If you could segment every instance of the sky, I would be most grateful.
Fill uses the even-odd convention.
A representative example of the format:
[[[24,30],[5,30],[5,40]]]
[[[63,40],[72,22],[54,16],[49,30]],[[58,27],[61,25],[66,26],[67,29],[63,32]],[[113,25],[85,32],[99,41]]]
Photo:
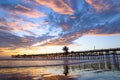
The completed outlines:
[[[116,48],[120,47],[120,0],[0,0],[0,57],[13,55],[20,54],[38,54],[51,53],[62,52],[62,50],[63,46],[68,46],[70,51],[92,50],[93,49]]]

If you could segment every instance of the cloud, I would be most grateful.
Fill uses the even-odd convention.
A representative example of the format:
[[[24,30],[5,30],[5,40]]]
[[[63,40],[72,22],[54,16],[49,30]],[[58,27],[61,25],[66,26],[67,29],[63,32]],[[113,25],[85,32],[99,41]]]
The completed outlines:
[[[96,10],[100,12],[103,11],[101,12],[105,11],[109,12],[110,11],[118,11],[120,8],[120,4],[119,0],[84,0],[89,4]]]
[[[81,36],[83,35],[80,33],[75,33],[73,34],[64,36],[57,39],[51,41],[45,44],[46,45],[68,45],[72,44],[72,40],[73,41],[80,37]]]
[[[37,18],[46,16],[44,13],[40,12],[37,10],[28,8],[28,7],[23,6],[19,4],[16,6],[15,7],[16,10],[14,12],[17,14],[25,16],[29,18]]]
[[[13,48],[17,47],[15,48],[20,47],[25,47],[29,46],[35,42],[32,40],[32,37],[20,37],[12,34],[8,32],[6,32],[0,31],[0,47],[15,47]]]
[[[15,33],[13,34],[20,36],[18,35],[21,31],[21,36],[25,36],[28,35],[31,36],[29,35],[34,36],[38,36],[42,34],[35,33],[37,32],[33,30],[38,30],[36,31],[41,32],[42,31],[40,27],[41,27],[42,23],[37,23],[29,22],[19,18],[20,19],[16,19],[13,21],[2,20],[0,21],[1,27],[0,25],[0,30],[8,32]]]
[[[62,30],[68,30],[69,28],[69,26],[67,25],[61,25]]]
[[[28,3],[24,3],[22,4],[18,1],[16,1],[13,5],[11,1],[9,1],[5,3],[3,1],[0,3],[0,8],[1,6],[0,10],[1,9],[3,13],[4,11],[6,15],[10,15],[10,14],[18,16],[22,15],[27,17],[30,18],[38,18],[46,16],[43,12],[40,11],[35,8],[34,9],[34,4],[32,8],[31,6],[28,6],[33,4],[29,3],[29,5],[25,5]],[[34,3],[35,3],[35,2],[34,1]],[[11,3],[11,4],[10,5],[10,3]]]
[[[4,26],[0,26],[0,30],[3,31],[10,32],[8,31],[14,30],[12,28]]]
[[[62,36],[62,35],[58,37],[53,37],[46,39],[45,39],[42,41],[40,41],[32,45],[32,46],[36,47],[34,46],[48,46],[55,45],[53,46],[59,45],[63,45],[61,46],[65,45],[69,45],[72,44],[72,40],[73,41],[83,35],[81,34],[83,33],[76,32],[78,33],[71,34],[67,34]]]
[[[102,10],[107,10],[111,8],[112,1],[110,0],[98,0],[100,1],[96,0],[85,0],[85,1],[95,8],[95,9],[99,11]]]
[[[0,18],[0,31],[10,32],[12,30],[14,30],[6,25],[7,24],[6,19],[2,18]]]
[[[12,1],[8,1],[0,3],[0,12],[1,10],[0,17],[0,47],[3,48],[8,48],[12,50],[16,50],[12,53],[17,53],[17,51],[23,50],[27,50],[25,49],[21,49],[19,48],[24,48],[31,47],[36,49],[36,47],[56,45],[68,45],[73,44],[73,41],[85,35],[109,36],[112,35],[120,35],[120,13],[120,2],[117,0],[74,0],[39,0],[31,1],[21,0],[23,1],[13,3]],[[33,4],[36,4],[36,5],[33,6]],[[96,11],[100,11],[100,13],[98,12]]]
[[[20,22],[16,21],[12,22],[8,22],[7,25],[12,28],[16,31],[23,30],[29,30],[33,28],[38,26],[38,24],[34,24],[31,22],[25,22],[25,21],[21,19],[21,20],[18,21]]]
[[[16,9],[24,11],[30,11],[31,9],[27,7],[23,6],[19,4],[16,6],[15,7]]]
[[[2,18],[0,18],[0,26],[5,26],[6,23],[6,19]]]
[[[63,1],[65,0],[36,0],[36,2],[40,4],[48,7],[52,9],[52,10],[61,14],[73,14],[74,12],[70,6]]]
[[[93,30],[90,29],[90,30],[83,32],[79,32],[71,34],[67,34],[66,36],[63,36],[53,40],[46,41],[43,43],[41,42],[36,45],[36,46],[40,46],[45,45],[43,46],[57,45],[63,45],[61,46],[65,45],[68,45],[73,44],[73,41],[85,35],[90,35],[103,36],[111,36],[118,35],[119,37],[120,33],[105,33],[107,32],[100,33],[102,30],[95,29]]]

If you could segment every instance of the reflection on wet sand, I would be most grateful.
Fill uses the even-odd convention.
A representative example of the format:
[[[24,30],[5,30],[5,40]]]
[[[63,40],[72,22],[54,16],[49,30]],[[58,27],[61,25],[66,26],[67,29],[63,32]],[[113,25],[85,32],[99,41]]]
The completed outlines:
[[[63,69],[64,67],[64,72],[63,72],[65,76],[67,76],[69,72],[68,60],[66,58],[64,61]]]

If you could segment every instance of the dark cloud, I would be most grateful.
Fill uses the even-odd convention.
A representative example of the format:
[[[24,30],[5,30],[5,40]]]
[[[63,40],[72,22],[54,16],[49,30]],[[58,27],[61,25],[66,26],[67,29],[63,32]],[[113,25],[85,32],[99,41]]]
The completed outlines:
[[[43,35],[45,36],[34,38],[36,37],[30,36],[21,37],[14,35],[14,34],[2,31],[0,31],[0,47],[4,47],[5,48],[10,47],[8,48],[13,49],[21,47],[29,47],[38,42],[41,42],[47,39],[53,38],[53,36],[49,36]]]
[[[28,42],[24,42],[24,39],[21,37],[19,37],[7,32],[0,31],[0,47],[20,47],[29,46],[32,42],[28,40]],[[26,37],[26,39],[27,39],[27,38]],[[30,42],[31,42],[31,43],[30,44]]]
[[[5,31],[11,31],[12,29],[12,28],[4,26],[0,26],[0,30]]]

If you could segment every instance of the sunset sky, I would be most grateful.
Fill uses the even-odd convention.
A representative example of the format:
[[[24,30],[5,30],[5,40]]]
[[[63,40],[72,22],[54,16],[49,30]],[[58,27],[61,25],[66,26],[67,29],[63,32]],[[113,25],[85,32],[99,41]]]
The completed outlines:
[[[111,48],[116,48],[120,47],[120,0],[0,0],[0,57],[13,55],[18,54],[35,54],[57,52],[62,52],[62,47],[66,45],[67,46],[69,47],[70,51],[74,51],[87,50],[94,49],[94,45],[96,49]]]

